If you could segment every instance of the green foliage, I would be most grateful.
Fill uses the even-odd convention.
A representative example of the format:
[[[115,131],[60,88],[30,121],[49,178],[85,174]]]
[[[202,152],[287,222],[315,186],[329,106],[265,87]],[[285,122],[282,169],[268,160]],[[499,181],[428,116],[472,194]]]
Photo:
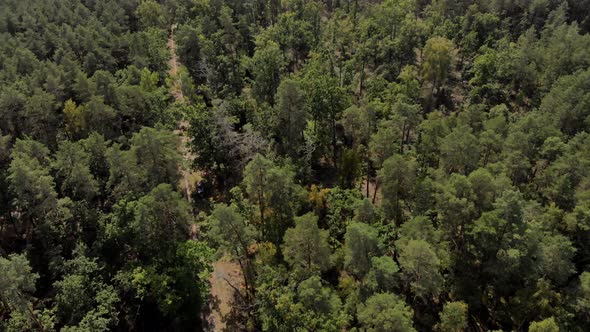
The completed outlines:
[[[586,321],[590,318],[588,314],[588,308],[590,308],[590,272],[584,272],[579,276],[580,283],[579,287],[580,291],[575,305],[576,309]]]
[[[378,256],[382,251],[382,244],[377,231],[374,227],[366,224],[355,222],[357,223],[351,223],[347,228],[345,236],[345,264],[348,270],[360,279],[371,269],[371,260],[373,256]]]
[[[303,216],[295,218],[295,227],[286,230],[284,237],[283,254],[286,262],[290,264],[295,269],[302,269],[307,275],[327,270],[330,266],[330,248],[328,244],[328,231],[319,229],[317,225],[317,217],[309,213]]]
[[[175,34],[175,40],[177,48],[177,53],[180,63],[187,67],[189,72],[192,77],[197,77],[200,75],[199,71],[201,63],[201,41],[200,32],[196,27],[186,24],[184,24],[179,26]]]
[[[164,13],[162,8],[160,4],[155,1],[151,0],[146,0],[141,2],[137,8],[136,13],[139,20],[140,25],[145,28],[152,27],[164,27],[165,21]]]
[[[145,170],[148,186],[153,187],[158,184],[163,183],[168,183],[175,184],[180,177],[178,169],[182,159],[178,150],[180,142],[176,135],[167,131],[145,127],[131,137],[130,141],[131,145],[130,153],[134,154],[140,167]]]
[[[572,136],[583,130],[587,131],[590,120],[589,115],[587,112],[588,107],[587,102],[587,93],[590,82],[590,71],[583,71],[573,75],[561,77],[554,85],[549,93],[543,99],[541,105],[541,111],[550,115],[557,127],[566,134]]]
[[[277,166],[273,162],[258,154],[246,166],[244,170],[244,178],[243,182],[250,201],[257,206],[257,225],[263,238],[276,244],[280,243],[286,230],[293,222],[293,217],[298,208],[301,197],[301,187],[294,183],[294,174],[289,168]]]
[[[383,256],[379,257],[372,257],[371,262],[371,268],[365,278],[364,283],[373,293],[388,292],[392,292],[398,284],[398,276],[399,268],[393,259],[388,256]]]
[[[313,58],[308,62],[302,82],[302,86],[306,96],[306,104],[311,113],[311,118],[314,123],[314,136],[318,138],[316,144],[318,153],[325,154],[331,151],[334,159],[337,141],[336,124],[340,118],[343,111],[348,107],[349,101],[348,97],[345,91],[338,83],[337,79],[327,74],[324,69],[319,58]]]
[[[85,256],[82,248],[78,248],[76,257],[64,263],[67,273],[63,279],[56,281],[54,285],[57,291],[56,300],[56,313],[62,323],[66,325],[65,329],[69,331],[88,331],[94,329],[98,331],[107,331],[118,322],[116,316],[116,304],[120,301],[119,296],[113,286],[104,283],[100,275],[101,269],[95,258],[90,258]]]
[[[546,319],[539,322],[533,322],[529,327],[529,331],[534,332],[559,332],[560,330],[553,317]]]
[[[228,206],[220,204],[214,207],[209,223],[210,230],[208,234],[217,244],[218,248],[225,248],[238,258],[246,257],[248,254],[248,248],[253,241],[254,231],[252,228],[237,211],[234,205]]]
[[[426,41],[426,42],[423,52],[424,61],[423,59],[421,74],[424,80],[430,82],[431,86],[431,93],[443,86],[453,70],[454,60],[454,44],[449,40],[442,37],[434,37]]]
[[[408,243],[400,247],[399,260],[403,278],[409,285],[413,293],[417,296],[426,299],[432,296],[436,296],[441,292],[443,279],[440,272],[441,262],[432,248],[426,241],[420,240],[410,240]]]
[[[392,121],[382,121],[380,124],[376,133],[371,136],[369,144],[369,152],[373,163],[377,168],[382,166],[385,160],[401,150],[397,147],[401,144],[401,133]]]
[[[590,102],[590,21],[588,0],[483,1],[409,0],[312,1],[144,0],[104,1],[68,0],[4,0],[0,5],[0,269],[0,331],[178,331],[207,329],[211,320],[218,324],[217,308],[230,310],[223,322],[230,331],[340,331],[585,330],[590,322],[588,259],[590,252]],[[230,262],[211,264],[222,257]]]
[[[32,272],[30,265],[27,259],[24,255],[11,254],[8,259],[0,257],[0,267],[3,272],[0,278],[0,297],[3,313],[10,312],[14,310],[25,312],[30,304],[32,299],[32,295],[36,289],[35,285],[40,275]]]
[[[383,166],[378,175],[379,182],[382,183],[381,187],[381,191],[384,198],[383,207],[386,218],[391,219],[399,226],[404,218],[402,204],[412,199],[413,191],[412,185],[415,178],[416,166],[413,160],[406,160],[402,155],[393,155],[383,162]]]
[[[302,92],[297,81],[289,79],[282,79],[276,94],[275,118],[272,123],[277,127],[273,128],[277,141],[280,145],[280,149],[287,155],[293,157],[298,157],[303,151],[304,139],[303,134],[308,116],[306,111]]]
[[[347,227],[354,217],[356,205],[360,202],[360,196],[357,190],[347,189],[341,189],[340,187],[336,187],[329,190],[326,199],[327,212],[325,218],[330,236],[331,243],[342,241],[347,228]]]
[[[470,128],[466,127],[457,127],[442,140],[440,148],[441,150],[441,163],[445,170],[450,173],[455,172],[466,174],[472,171],[477,167],[480,155],[479,151],[479,147],[477,143],[477,138],[470,133]]]
[[[281,74],[284,63],[283,54],[279,48],[279,45],[271,41],[264,42],[260,41],[256,46],[256,50],[252,58],[250,66],[253,73],[253,94],[257,101],[262,102],[267,102],[272,105],[274,105],[274,96],[280,83]]]
[[[114,144],[107,152],[107,158],[110,174],[107,186],[112,187],[114,191],[121,195],[127,192],[141,193],[162,183],[168,183],[176,186],[180,176],[179,168],[182,158],[178,150],[180,139],[172,133],[163,129],[144,127],[130,138],[131,145],[129,150],[122,150],[120,145]]]
[[[51,166],[56,170],[57,181],[61,180],[61,192],[65,195],[77,199],[82,199],[91,200],[98,190],[98,184],[90,170],[90,162],[88,153],[84,150],[82,144],[67,141],[60,143],[59,148],[55,155],[55,160]]]
[[[394,294],[388,293],[381,293],[372,296],[367,299],[365,303],[360,305],[358,311],[358,318],[363,328],[370,332],[392,331],[396,332],[415,331],[412,321],[412,310],[408,308],[404,301]]]
[[[449,302],[444,305],[442,312],[440,314],[440,322],[437,326],[440,331],[451,332],[459,332],[464,331],[467,327],[467,322],[468,306],[463,302]]]
[[[55,209],[57,202],[57,195],[54,189],[54,179],[49,173],[49,150],[42,144],[36,141],[30,140],[17,140],[12,150],[11,155],[12,160],[8,169],[9,175],[6,177],[9,183],[9,187],[14,196],[14,205],[19,208],[30,218],[36,219],[40,218]]]
[[[297,288],[297,294],[300,301],[306,310],[305,320],[306,320],[304,327],[309,329],[315,326],[326,331],[338,331],[342,326],[344,321],[340,314],[341,306],[341,299],[328,287],[323,286],[321,279],[317,276],[313,276],[301,282]]]
[[[135,217],[130,225],[137,238],[138,243],[144,254],[148,257],[157,253],[166,254],[175,247],[177,242],[186,238],[189,231],[189,226],[192,219],[188,205],[177,192],[175,192],[170,184],[160,184],[138,200],[134,212]],[[156,249],[151,244],[157,242],[159,243]]]

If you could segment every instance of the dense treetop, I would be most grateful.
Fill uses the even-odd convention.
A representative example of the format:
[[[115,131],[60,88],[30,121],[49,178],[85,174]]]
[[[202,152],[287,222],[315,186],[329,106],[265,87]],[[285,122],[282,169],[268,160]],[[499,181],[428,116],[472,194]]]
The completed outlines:
[[[590,2],[573,0],[281,0],[4,0],[0,6],[0,331],[173,331],[216,330],[210,315],[220,301],[232,307],[223,324],[231,331],[585,331],[590,320]],[[214,262],[230,261],[239,271],[237,280],[225,280],[233,299],[214,299],[210,287]]]

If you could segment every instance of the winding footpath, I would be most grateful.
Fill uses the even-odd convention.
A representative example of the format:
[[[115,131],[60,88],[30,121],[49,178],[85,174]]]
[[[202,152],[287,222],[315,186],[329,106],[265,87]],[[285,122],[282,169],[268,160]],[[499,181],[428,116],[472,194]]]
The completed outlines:
[[[181,142],[180,151],[185,161],[188,165],[184,165],[181,170],[181,180],[180,187],[189,203],[191,202],[191,197],[195,187],[194,183],[195,181],[194,175],[197,174],[190,171],[190,165],[194,159],[194,155],[192,154],[189,146],[190,142],[190,138],[187,134],[190,124],[186,119],[181,119],[178,124],[177,129],[173,131],[180,136]],[[176,53],[176,46],[174,38],[174,34],[175,26],[172,26],[170,38],[168,39],[167,46],[169,48],[171,56],[169,62],[169,76],[171,79],[171,93],[177,102],[182,104],[186,102],[182,91],[181,84],[178,74],[178,59]]]
[[[203,318],[205,325],[205,331],[209,331],[213,332],[224,331],[226,326],[225,318],[230,314],[235,295],[234,289],[241,287],[242,279],[239,265],[232,261],[227,257],[223,257],[213,263],[213,270],[209,279],[210,287],[210,292],[208,302],[208,309],[206,314]],[[195,156],[190,149],[190,139],[187,133],[190,127],[190,123],[185,119],[181,119],[178,124],[177,129],[173,131],[180,136],[181,144],[179,148],[185,163],[181,170],[181,174],[180,187],[189,203],[191,203],[191,196],[195,189],[195,184],[201,177],[200,172],[191,172],[191,166]],[[169,76],[171,80],[171,88],[170,92],[178,103],[186,103],[181,86],[181,81],[179,77],[179,63],[176,52],[176,45],[174,37],[174,32],[176,25],[171,26],[171,33],[167,43],[171,56],[169,62]],[[191,237],[196,238],[198,234],[198,226],[194,223],[191,227]]]

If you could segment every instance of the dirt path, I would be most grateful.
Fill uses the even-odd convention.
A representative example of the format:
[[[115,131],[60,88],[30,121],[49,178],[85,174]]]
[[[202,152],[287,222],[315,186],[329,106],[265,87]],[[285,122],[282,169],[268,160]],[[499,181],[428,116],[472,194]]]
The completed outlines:
[[[209,279],[210,287],[210,294],[208,302],[208,312],[205,318],[206,322],[205,331],[223,331],[225,327],[225,318],[231,311],[233,300],[235,296],[233,287],[239,289],[242,284],[242,278],[239,265],[225,257],[213,263],[213,271]],[[187,133],[190,127],[190,123],[185,119],[181,119],[178,124],[177,129],[173,131],[180,136],[181,140],[180,151],[186,164],[181,168],[181,174],[180,187],[190,204],[196,183],[203,178],[200,172],[193,172],[190,167],[195,157],[189,147],[190,139]],[[178,76],[179,70],[179,62],[176,53],[176,46],[174,38],[174,32],[176,25],[171,27],[171,34],[167,44],[171,54],[169,62],[169,76],[171,79],[171,90],[170,92],[178,103],[185,103],[186,101],[183,94],[180,80]],[[191,237],[196,238],[198,234],[198,225],[195,224],[191,226]]]
[[[172,95],[174,96],[177,101],[184,102],[184,97],[182,92],[181,85],[180,81],[177,76],[178,72],[178,58],[176,52],[176,45],[174,37],[174,32],[176,28],[176,24],[171,27],[171,34],[168,40],[167,45],[170,51],[171,55],[169,62],[169,76],[174,80],[171,90]]]
[[[209,280],[211,288],[210,289],[209,310],[210,312],[207,317],[207,325],[204,331],[223,331],[226,327],[226,319],[231,311],[235,292],[233,287],[237,287],[241,284],[242,276],[238,265],[227,258],[223,258],[213,263],[213,271]],[[231,287],[228,283],[231,283]]]
[[[181,145],[180,149],[186,164],[181,170],[181,175],[180,186],[187,200],[191,202],[192,193],[195,189],[195,185],[200,179],[200,174],[197,172],[191,172],[190,167],[195,157],[192,153],[189,146],[190,142],[190,138],[187,134],[190,124],[186,119],[180,119],[177,128],[174,132],[181,137]],[[185,103],[180,80],[178,76],[179,68],[178,58],[176,52],[176,46],[174,38],[174,31],[176,27],[174,24],[171,29],[171,34],[168,40],[167,45],[170,51],[171,56],[169,62],[169,76],[171,79],[171,92],[177,103]]]

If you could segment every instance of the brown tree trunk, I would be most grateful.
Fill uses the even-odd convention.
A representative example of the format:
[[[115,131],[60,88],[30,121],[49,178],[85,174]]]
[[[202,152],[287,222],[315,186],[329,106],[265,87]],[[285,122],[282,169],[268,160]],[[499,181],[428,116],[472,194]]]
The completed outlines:
[[[372,203],[375,204],[377,192],[378,190],[378,186],[379,182],[377,181],[375,181],[375,188],[372,200]]]

